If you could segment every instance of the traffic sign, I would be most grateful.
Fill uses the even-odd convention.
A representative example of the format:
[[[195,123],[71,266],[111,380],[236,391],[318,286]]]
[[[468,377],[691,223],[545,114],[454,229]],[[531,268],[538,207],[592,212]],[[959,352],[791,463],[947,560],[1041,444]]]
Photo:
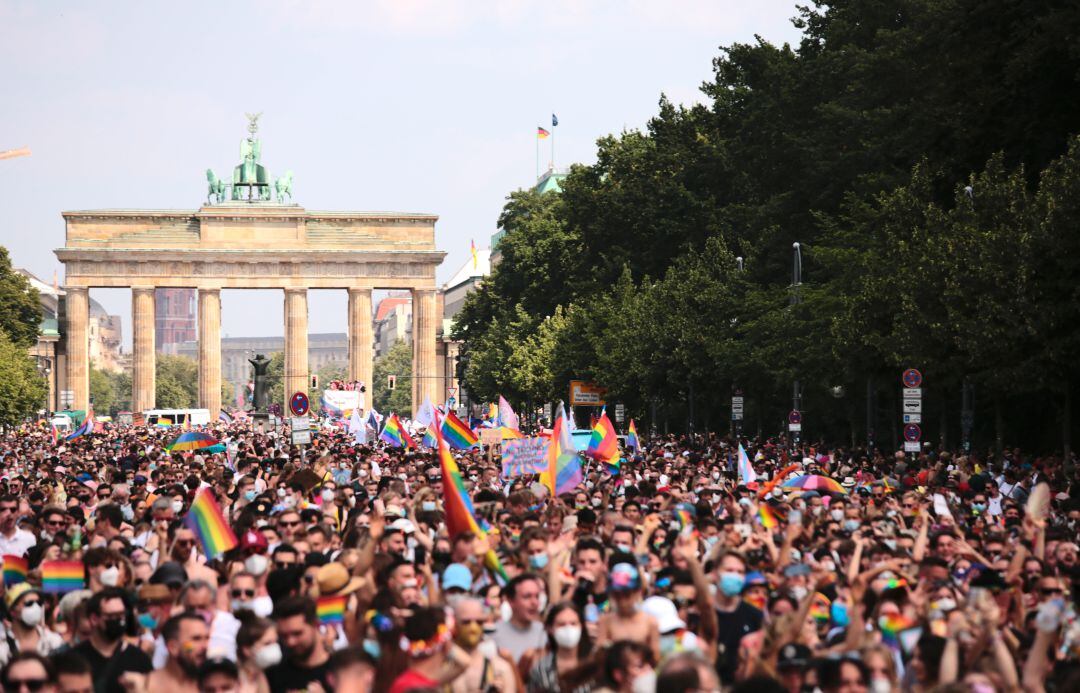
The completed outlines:
[[[917,388],[921,386],[923,378],[921,373],[918,369],[910,368],[903,372],[902,377],[902,382],[906,388]]]
[[[922,420],[921,414],[903,414],[903,423],[906,424],[912,423],[913,424],[920,424]]]
[[[922,399],[905,399],[903,402],[903,413],[907,413],[922,414]]]
[[[624,404],[618,403],[615,406],[615,418],[617,423],[623,423],[625,416],[625,408]]]
[[[904,399],[916,399],[922,397],[922,390],[921,386],[916,388],[906,388],[902,391],[902,395]]]
[[[921,438],[921,429],[919,425],[914,423],[909,423],[904,426],[903,433],[904,439],[907,441],[919,441]]]
[[[788,427],[790,432],[801,432],[801,423],[789,423]]]
[[[306,416],[309,410],[310,406],[308,397],[306,393],[298,391],[293,394],[289,401],[289,407],[291,412],[298,417]]]
[[[797,425],[802,423],[802,418],[800,410],[792,410],[788,416],[788,420],[789,424]]]
[[[920,443],[917,441],[904,441],[904,451],[909,452],[918,453],[920,450]]]
[[[447,387],[447,392],[448,398],[454,398],[457,392],[457,388],[455,387]]]

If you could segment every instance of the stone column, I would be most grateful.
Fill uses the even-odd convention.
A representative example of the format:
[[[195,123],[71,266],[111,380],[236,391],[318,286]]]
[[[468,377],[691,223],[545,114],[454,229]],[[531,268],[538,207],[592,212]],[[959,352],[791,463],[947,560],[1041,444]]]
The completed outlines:
[[[283,410],[285,416],[289,415],[288,402],[294,392],[308,392],[308,306],[306,289],[285,288],[285,348]]]
[[[73,394],[72,409],[85,410],[89,404],[89,354],[88,331],[89,307],[89,289],[84,287],[65,287],[66,319],[64,328],[66,343],[66,375],[67,387]]]
[[[156,368],[155,341],[155,287],[132,287],[133,337],[132,409],[135,413],[155,408]]]
[[[367,386],[367,392],[363,394],[365,409],[369,408],[374,389],[372,381],[373,375],[373,332],[372,289],[350,288],[348,292],[349,301],[348,306],[349,366],[348,376],[350,380],[362,381]]]
[[[435,406],[442,402],[442,397],[438,391],[438,373],[436,359],[436,338],[437,326],[441,316],[437,316],[435,291],[415,289],[412,293],[413,327],[412,337],[413,341],[413,365],[412,390],[414,415],[427,396]]]
[[[199,347],[199,406],[209,410],[211,422],[215,420],[221,407],[221,314],[220,289],[199,289],[198,297],[199,323],[198,331]]]

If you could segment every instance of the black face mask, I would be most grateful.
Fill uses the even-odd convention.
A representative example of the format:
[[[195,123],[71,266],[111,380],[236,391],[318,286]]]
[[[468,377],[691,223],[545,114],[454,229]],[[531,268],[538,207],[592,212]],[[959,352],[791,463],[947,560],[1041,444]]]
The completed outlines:
[[[102,628],[102,636],[109,642],[115,641],[122,637],[126,630],[126,623],[125,619],[111,619],[104,621]]]

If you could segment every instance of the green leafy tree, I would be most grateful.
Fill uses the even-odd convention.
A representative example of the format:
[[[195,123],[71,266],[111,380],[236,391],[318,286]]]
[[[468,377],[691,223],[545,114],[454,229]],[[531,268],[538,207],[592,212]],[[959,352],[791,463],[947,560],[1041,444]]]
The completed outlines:
[[[8,337],[11,342],[26,349],[35,344],[41,319],[41,310],[38,292],[31,286],[28,279],[14,270],[8,251],[5,247],[0,246],[0,328]]]
[[[0,329],[0,425],[9,426],[14,425],[44,408],[47,389],[45,381],[39,373],[33,360],[22,346],[15,343]]]
[[[90,396],[97,414],[115,416],[117,412],[130,409],[131,401],[131,377],[127,373],[104,370],[92,366],[89,377]]]
[[[158,354],[156,361],[156,408],[195,408],[198,397],[198,368],[196,360],[185,357],[172,355]]]
[[[367,394],[372,399],[375,409],[385,416],[392,412],[406,416],[411,415],[412,401],[411,387],[412,363],[412,347],[404,341],[398,341],[383,355],[376,359],[373,365],[373,382]],[[387,386],[389,375],[396,375],[396,388],[390,391]]]

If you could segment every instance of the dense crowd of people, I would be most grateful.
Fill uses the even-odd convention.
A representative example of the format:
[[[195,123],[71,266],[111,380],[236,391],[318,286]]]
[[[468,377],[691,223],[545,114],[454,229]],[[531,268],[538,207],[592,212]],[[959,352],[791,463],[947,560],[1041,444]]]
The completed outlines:
[[[738,444],[718,436],[657,437],[626,453],[617,469],[583,460],[583,483],[557,498],[532,476],[504,479],[498,454],[480,449],[454,453],[464,484],[454,484],[430,450],[357,444],[343,428],[321,428],[306,451],[290,445],[287,432],[254,432],[249,421],[209,426],[226,451],[169,453],[175,430],[114,425],[67,442],[36,426],[8,431],[0,444],[0,553],[5,559],[0,681],[5,691],[95,693],[180,691],[265,693],[293,691],[618,692],[686,691],[823,692],[1080,690],[1080,632],[1074,602],[1080,583],[1077,537],[1080,504],[1072,491],[1074,460],[1013,450],[999,455],[963,455],[929,449],[917,455],[839,448],[788,447],[783,440],[743,440],[755,481],[741,484]],[[238,544],[222,556],[208,556],[188,512],[197,493],[213,495]],[[41,565],[64,560],[83,564],[83,585],[59,592],[46,588]],[[477,519],[477,532],[447,533],[445,502],[464,488]],[[827,481],[793,488],[792,480],[807,474]],[[17,558],[26,558],[26,574],[8,576]]]

